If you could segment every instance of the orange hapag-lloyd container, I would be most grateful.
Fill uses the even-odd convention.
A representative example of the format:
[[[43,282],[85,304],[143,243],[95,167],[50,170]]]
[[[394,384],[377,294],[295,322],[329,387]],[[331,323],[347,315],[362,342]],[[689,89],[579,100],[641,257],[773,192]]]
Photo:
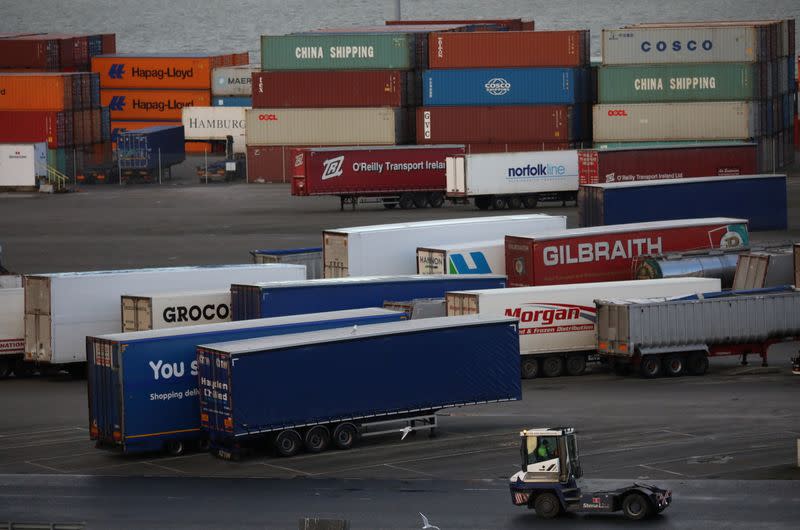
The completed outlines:
[[[218,59],[210,56],[178,55],[123,55],[105,55],[93,57],[91,63],[91,70],[100,74],[101,87],[105,89],[110,88],[180,89],[211,89],[211,72]]]
[[[182,108],[190,106],[211,106],[211,94],[209,90],[156,90],[102,89],[101,94],[101,106],[109,106],[112,121],[127,120],[182,121]]]
[[[73,107],[72,94],[72,74],[66,74],[65,73],[38,73],[34,74],[14,73],[0,73],[0,110],[49,110],[53,111],[68,110]]]

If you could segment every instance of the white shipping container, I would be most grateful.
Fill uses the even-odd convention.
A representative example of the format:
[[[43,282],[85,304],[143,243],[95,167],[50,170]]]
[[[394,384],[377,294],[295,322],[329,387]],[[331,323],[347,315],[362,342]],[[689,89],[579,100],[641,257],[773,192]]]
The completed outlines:
[[[593,106],[593,137],[595,142],[679,141],[684,140],[747,140],[760,135],[758,115],[758,106],[747,102],[688,102],[686,103],[649,103],[627,104],[622,103],[597,105]]]
[[[232,283],[247,283],[288,280],[305,280],[305,266],[285,264],[248,264],[240,265],[197,267],[186,267],[32,275],[24,277],[25,303],[25,359],[42,363],[63,364],[85,361],[85,337],[119,332],[120,327],[120,297],[126,292],[147,291],[153,293],[179,290],[228,289]]]
[[[578,151],[553,151],[477,154],[446,158],[447,195],[467,197],[481,195],[538,193],[564,191],[577,191],[579,186]]]
[[[260,71],[259,67],[251,65],[252,66],[238,66],[220,67],[212,69],[212,95],[217,96],[239,96],[250,97],[252,93],[252,73]]]
[[[45,143],[38,143],[34,144],[0,144],[0,188],[7,187],[35,187],[37,183],[37,176],[46,175],[47,148]]]
[[[465,242],[446,245],[435,245],[417,248],[417,273],[426,275],[431,274],[505,274],[505,239],[495,239],[478,242]]]
[[[233,148],[235,153],[246,153],[245,132],[246,128],[245,113],[246,107],[185,107],[182,111],[182,119],[186,140],[226,140],[227,136],[233,136]]]
[[[448,316],[476,314],[491,316],[513,316],[519,319],[520,350],[523,357],[523,374],[532,377],[538,368],[536,356],[551,356],[562,359],[562,365],[571,366],[569,359],[559,354],[578,351],[585,367],[586,355],[596,351],[596,311],[594,300],[606,297],[647,298],[680,296],[721,291],[721,280],[713,278],[675,278],[669,279],[623,281],[512,288],[497,290],[482,290],[451,292],[446,295]],[[526,360],[524,356],[534,356]]]
[[[231,321],[231,296],[229,288],[222,290],[160,293],[152,294],[124,294],[121,298],[122,332],[143,331],[155,329],[190,326]]]
[[[603,65],[738,62],[750,63],[758,61],[766,51],[760,49],[758,28],[743,26],[691,26],[689,27],[630,27],[619,29],[606,29],[602,31],[601,44],[601,53]]]
[[[390,145],[403,143],[406,139],[406,112],[402,109],[381,107],[377,108],[305,108],[250,109],[246,111],[246,127],[247,145],[253,146],[266,145],[312,145],[319,146],[332,145],[336,146],[349,145]]]
[[[24,351],[24,290],[20,287],[0,288],[0,374],[4,373],[9,367],[3,365],[2,357],[12,355],[21,355]]]
[[[416,248],[428,245],[463,241],[465,237],[472,237],[477,240],[502,238],[511,233],[547,233],[566,229],[566,217],[537,214],[518,215],[468,218],[342,228],[323,231],[323,261],[325,278],[353,276],[402,274],[415,274],[417,269]]]

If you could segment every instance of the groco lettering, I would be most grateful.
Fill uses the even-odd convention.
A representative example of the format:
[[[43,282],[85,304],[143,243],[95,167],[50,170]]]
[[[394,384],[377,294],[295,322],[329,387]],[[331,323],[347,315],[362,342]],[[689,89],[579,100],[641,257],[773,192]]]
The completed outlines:
[[[625,110],[619,109],[621,110],[609,110],[606,114],[610,117],[618,116],[623,117],[627,117],[628,115],[626,110]]]
[[[227,320],[230,314],[230,307],[226,304],[208,304],[202,307],[197,305],[189,306],[178,306],[165,308],[163,312],[163,318],[165,322],[186,322],[191,321],[196,322],[202,319],[207,320]]]
[[[277,115],[273,114],[259,114],[258,118],[260,122],[261,121],[278,121]]]
[[[643,41],[641,45],[641,50],[646,53],[653,51],[662,52],[670,51],[675,52],[679,52],[685,50],[690,52],[699,51],[697,50],[710,51],[713,47],[713,43],[709,40],[703,40],[701,43],[695,40],[691,40],[684,42],[679,40],[675,40],[670,43],[663,41],[658,41],[654,43],[647,41]]]

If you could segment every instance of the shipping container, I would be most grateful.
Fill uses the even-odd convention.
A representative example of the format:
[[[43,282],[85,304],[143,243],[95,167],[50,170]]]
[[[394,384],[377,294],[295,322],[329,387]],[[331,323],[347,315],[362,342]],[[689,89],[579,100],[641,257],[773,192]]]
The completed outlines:
[[[430,36],[429,57],[429,68],[502,68],[525,67],[565,67],[588,66],[590,53],[588,29],[569,31],[470,32],[435,33]]]
[[[403,312],[409,319],[415,320],[425,318],[438,318],[446,316],[446,306],[444,298],[424,298],[405,301],[386,301],[383,305],[384,308]]]
[[[225,140],[230,135],[233,140],[233,149],[235,153],[245,153],[246,149],[245,138],[245,108],[239,107],[187,107],[182,114],[182,119],[186,140]]]
[[[156,126],[132,131],[127,131],[119,134],[116,141],[120,169],[145,170],[150,170],[169,167],[185,160],[184,139],[184,130],[182,126]]]
[[[68,112],[50,111],[0,111],[0,143],[29,143],[46,142],[50,148],[65,147],[72,144],[71,133],[68,139],[66,135],[68,120],[71,128],[72,114]]]
[[[738,291],[767,288],[794,284],[794,255],[790,246],[782,249],[772,249],[768,252],[751,252],[739,254],[735,268],[732,289]]]
[[[177,127],[182,125],[182,122],[178,121],[111,121],[110,126],[111,141],[116,142],[119,135],[125,132],[132,131],[136,131],[147,128],[159,126],[170,127]]]
[[[318,279],[323,277],[322,262],[322,247],[309,247],[307,248],[285,249],[267,249],[255,250],[250,252],[254,263],[283,263],[300,264],[306,266],[306,279]]]
[[[236,340],[374,323],[397,321],[405,318],[402,313],[375,308],[299,315],[267,319],[211,324],[190,327],[87,337],[86,344],[88,364],[90,437],[105,448],[120,449],[126,454],[166,450],[174,454],[201,448],[205,438],[200,429],[196,348],[201,343]]]
[[[417,248],[417,274],[505,274],[505,239],[492,239],[494,240],[462,242],[444,245],[431,245]]]
[[[112,120],[145,120],[158,121],[181,120],[183,108],[194,106],[211,106],[210,91],[162,90],[104,89],[101,95],[101,104],[110,108]]]
[[[92,57],[91,71],[99,73],[103,89],[162,89],[199,90],[210,91],[211,85],[212,60],[209,56],[193,55],[169,55],[165,54],[147,55],[118,54]]]
[[[24,352],[24,290],[20,287],[2,287],[0,291],[0,379],[5,378],[17,368],[22,360]]]
[[[538,142],[532,143],[518,144],[520,143],[508,144],[499,143],[493,144],[465,144],[465,154],[471,154],[496,153],[524,152],[537,151],[547,151],[568,150],[582,146],[583,142]],[[586,148],[591,146],[591,142],[587,142]]]
[[[387,20],[384,24],[393,26],[402,25],[409,26],[416,25],[452,24],[459,25],[490,24],[497,25],[511,31],[534,30],[534,21],[531,19],[463,19],[440,20],[411,20],[403,19],[401,20]]]
[[[121,329],[123,333],[136,331],[200,325],[231,321],[230,289],[226,289],[205,291],[183,291],[149,294],[145,293],[135,294],[126,293],[121,296]]]
[[[235,66],[216,68],[212,71],[212,80],[211,91],[214,96],[230,96],[251,97],[252,91],[252,76],[259,70],[257,66]]]
[[[355,34],[338,33],[334,34],[311,33],[276,36],[272,35],[261,36],[261,65],[263,71],[290,70],[354,70],[369,69],[390,70],[395,69],[406,70],[415,68],[415,38],[411,33]]]
[[[388,145],[404,143],[408,137],[406,114],[404,109],[382,108],[355,108],[291,109],[275,108],[246,110],[246,137],[248,146],[265,145]]]
[[[252,107],[252,97],[246,97],[228,96],[224,97],[216,96],[212,96],[212,106],[217,107],[245,107],[249,108]]]
[[[58,73],[0,73],[0,110],[45,110],[56,111],[69,110],[73,108],[73,75]]]
[[[598,103],[606,104],[617,103],[645,103],[691,101],[736,101],[758,99],[772,95],[761,82],[758,65],[750,63],[712,63],[710,64],[682,64],[615,66],[602,67],[598,69]]]
[[[252,146],[248,145],[246,158],[247,162],[247,183],[284,183],[291,182],[294,165],[294,161],[291,157],[293,146]]]
[[[578,151],[578,159],[581,184],[688,178],[714,176],[728,176],[754,174],[758,171],[756,143],[717,143],[685,145],[671,145],[667,143],[660,146],[644,147],[614,147]]]
[[[703,218],[628,224],[566,230],[541,236],[530,237],[510,235],[506,236],[506,271],[510,287],[580,283],[628,280],[633,278],[635,261],[638,257],[693,250],[744,247],[750,243],[746,219],[716,218]]]
[[[0,39],[0,63],[6,68],[23,68],[57,70],[60,65],[60,48],[56,39],[52,39],[42,35],[35,35],[32,39],[23,34],[15,37]]]
[[[220,456],[236,457],[240,447],[253,442],[263,444],[265,435],[275,434],[274,444],[282,456],[292,456],[302,448],[304,435],[307,451],[316,452],[326,450],[329,441],[341,448],[348,448],[361,436],[402,432],[399,428],[389,428],[388,421],[393,419],[408,432],[422,428],[436,428],[436,411],[452,407],[521,399],[517,326],[513,319],[471,316],[423,319],[336,329],[199,346],[197,356],[202,427],[208,432],[212,448]]]
[[[298,281],[265,282],[252,284],[231,284],[232,317],[234,321],[281,316],[306,313],[309,309],[330,311],[382,306],[386,300],[404,300],[422,298],[442,298],[449,290],[504,288],[505,276],[484,274],[464,277],[427,275],[383,276],[362,276],[351,278],[333,278]]]
[[[470,69],[426,70],[423,75],[423,104],[427,106],[484,105],[575,104],[588,102],[590,98],[589,71],[584,68],[481,68]]]
[[[622,281],[512,288],[508,289],[447,292],[447,316],[480,315],[489,317],[510,316],[518,319],[522,378],[534,378],[538,376],[556,377],[564,374],[574,376],[583,374],[590,356],[596,353],[596,313],[593,300],[606,297],[646,298],[680,296],[721,291],[719,279],[681,278],[677,279]]]
[[[547,105],[535,106],[479,106],[424,107],[416,109],[416,140],[420,144],[463,143],[494,144],[579,141],[587,136],[586,124],[580,107]]]
[[[566,217],[535,214],[464,218],[341,228],[323,231],[324,271],[325,278],[386,274],[412,274],[417,270],[416,248],[432,244],[444,244],[463,241],[466,234],[477,240],[499,238],[511,233],[534,233],[545,230],[557,230],[566,224]]]
[[[416,104],[416,87],[413,73],[396,70],[332,71],[269,71],[253,73],[252,97],[254,108],[293,108],[344,107],[398,107]]]
[[[42,142],[35,144],[0,144],[0,190],[16,189],[25,190],[35,190],[38,185],[38,177],[46,174],[42,167],[43,158],[46,169],[47,145]]]
[[[692,102],[688,103],[623,103],[593,106],[593,138],[595,142],[714,140],[748,140],[761,135],[763,124],[758,115],[760,105],[747,102]]]
[[[582,186],[579,195],[579,226],[595,226],[679,219],[697,218],[702,215],[748,219],[750,230],[781,230],[787,228],[787,202],[786,179],[785,175],[750,175],[746,176],[699,178],[674,180],[596,184]]]
[[[117,332],[120,328],[120,298],[123,293],[146,289],[150,292],[167,292],[179,289],[212,289],[225,288],[238,281],[296,280],[306,277],[304,267],[295,265],[264,265],[186,267],[32,275],[24,277],[25,301],[25,359],[39,363],[68,364],[85,362],[85,336]]]

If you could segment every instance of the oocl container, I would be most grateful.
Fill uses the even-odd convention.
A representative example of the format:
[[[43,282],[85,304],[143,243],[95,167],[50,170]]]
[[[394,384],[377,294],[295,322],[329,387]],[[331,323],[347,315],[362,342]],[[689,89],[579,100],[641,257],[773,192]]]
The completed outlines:
[[[414,37],[410,34],[395,33],[381,34],[333,34],[311,33],[279,36],[265,35],[261,37],[261,62],[262,70],[325,70],[398,69],[407,70],[415,67]]]
[[[0,73],[0,110],[49,110],[56,111],[72,109],[74,96],[72,74],[52,73],[37,73],[33,74],[21,73]]]
[[[169,91],[147,90],[103,89],[101,99],[102,106],[108,106],[113,120],[127,120],[180,121],[182,117],[182,108],[196,106],[211,106],[211,97],[209,91],[168,90]]]
[[[148,88],[171,89],[209,89],[211,85],[212,58],[207,56],[179,55],[137,55],[120,54],[92,57],[92,71],[99,73],[103,89],[116,88]]]

